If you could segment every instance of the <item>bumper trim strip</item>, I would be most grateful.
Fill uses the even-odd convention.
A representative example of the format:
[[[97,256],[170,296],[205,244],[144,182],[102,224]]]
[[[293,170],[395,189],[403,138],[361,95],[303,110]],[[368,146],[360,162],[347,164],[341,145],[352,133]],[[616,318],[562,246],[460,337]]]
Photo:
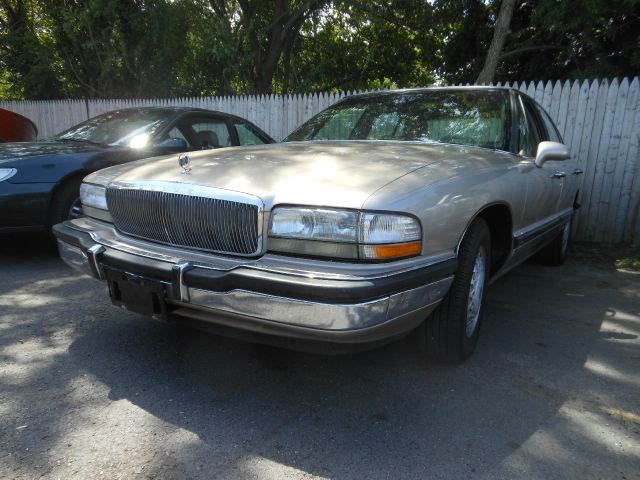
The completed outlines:
[[[172,266],[172,275],[173,297],[177,300],[183,302],[190,302],[189,288],[185,285],[184,278],[185,272],[193,268],[193,265],[189,262],[181,262]]]
[[[106,251],[105,247],[99,244],[95,244],[87,249],[87,255],[90,265],[91,270],[95,277],[100,280],[104,280],[105,276],[100,266],[99,261],[99,256]]]

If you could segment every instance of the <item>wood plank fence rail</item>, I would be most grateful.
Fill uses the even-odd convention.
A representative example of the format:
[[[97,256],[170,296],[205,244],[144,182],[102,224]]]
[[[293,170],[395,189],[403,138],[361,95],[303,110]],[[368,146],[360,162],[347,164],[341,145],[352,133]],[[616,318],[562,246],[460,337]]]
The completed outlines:
[[[582,177],[581,206],[575,232],[577,240],[616,243],[640,243],[640,80],[636,78],[617,80],[600,79],[577,81],[517,82],[505,85],[521,90],[537,100],[550,114],[585,173]],[[91,117],[114,109],[138,106],[190,106],[231,113],[247,118],[279,140],[312,116],[351,92],[315,94],[202,97],[198,98],[29,101],[0,102],[0,107],[15,111],[32,119],[39,128],[39,138],[45,139]]]

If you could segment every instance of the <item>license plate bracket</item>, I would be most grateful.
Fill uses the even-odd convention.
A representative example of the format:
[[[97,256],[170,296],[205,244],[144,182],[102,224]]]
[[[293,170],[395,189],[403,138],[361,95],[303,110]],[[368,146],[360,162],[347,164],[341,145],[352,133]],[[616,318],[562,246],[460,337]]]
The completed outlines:
[[[163,318],[167,318],[166,286],[160,281],[114,269],[105,268],[105,273],[109,288],[109,293],[113,304],[126,310],[155,317]]]

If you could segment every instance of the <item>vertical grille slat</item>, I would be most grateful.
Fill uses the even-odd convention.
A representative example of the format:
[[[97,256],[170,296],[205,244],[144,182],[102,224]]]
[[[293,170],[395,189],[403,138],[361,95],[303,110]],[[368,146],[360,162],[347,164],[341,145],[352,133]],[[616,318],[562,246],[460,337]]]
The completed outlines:
[[[256,205],[228,200],[160,191],[142,190],[130,188],[108,188],[107,193],[107,203],[116,228],[126,234],[160,243],[214,252],[247,255],[258,253],[259,221],[258,209]]]

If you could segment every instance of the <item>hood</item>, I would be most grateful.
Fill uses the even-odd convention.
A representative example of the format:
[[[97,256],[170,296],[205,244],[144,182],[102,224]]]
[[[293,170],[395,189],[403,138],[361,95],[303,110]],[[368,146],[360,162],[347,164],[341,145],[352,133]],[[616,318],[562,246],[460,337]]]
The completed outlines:
[[[177,155],[146,160],[96,173],[91,181],[144,187],[154,182],[165,184],[174,183],[210,187],[259,196],[264,202],[267,210],[278,204],[316,205],[360,209],[369,197],[387,185],[410,173],[430,165],[444,163],[449,166],[467,162],[472,158],[494,152],[474,148],[424,143],[373,141],[329,141],[325,142],[294,142],[253,147],[221,149],[190,153],[191,172],[182,174]],[[456,170],[444,167],[439,175],[450,175]]]
[[[103,146],[86,142],[18,142],[14,143],[4,143],[0,144],[0,164],[10,162],[17,161],[44,156],[68,155],[81,154],[105,150],[110,148],[107,146]]]

